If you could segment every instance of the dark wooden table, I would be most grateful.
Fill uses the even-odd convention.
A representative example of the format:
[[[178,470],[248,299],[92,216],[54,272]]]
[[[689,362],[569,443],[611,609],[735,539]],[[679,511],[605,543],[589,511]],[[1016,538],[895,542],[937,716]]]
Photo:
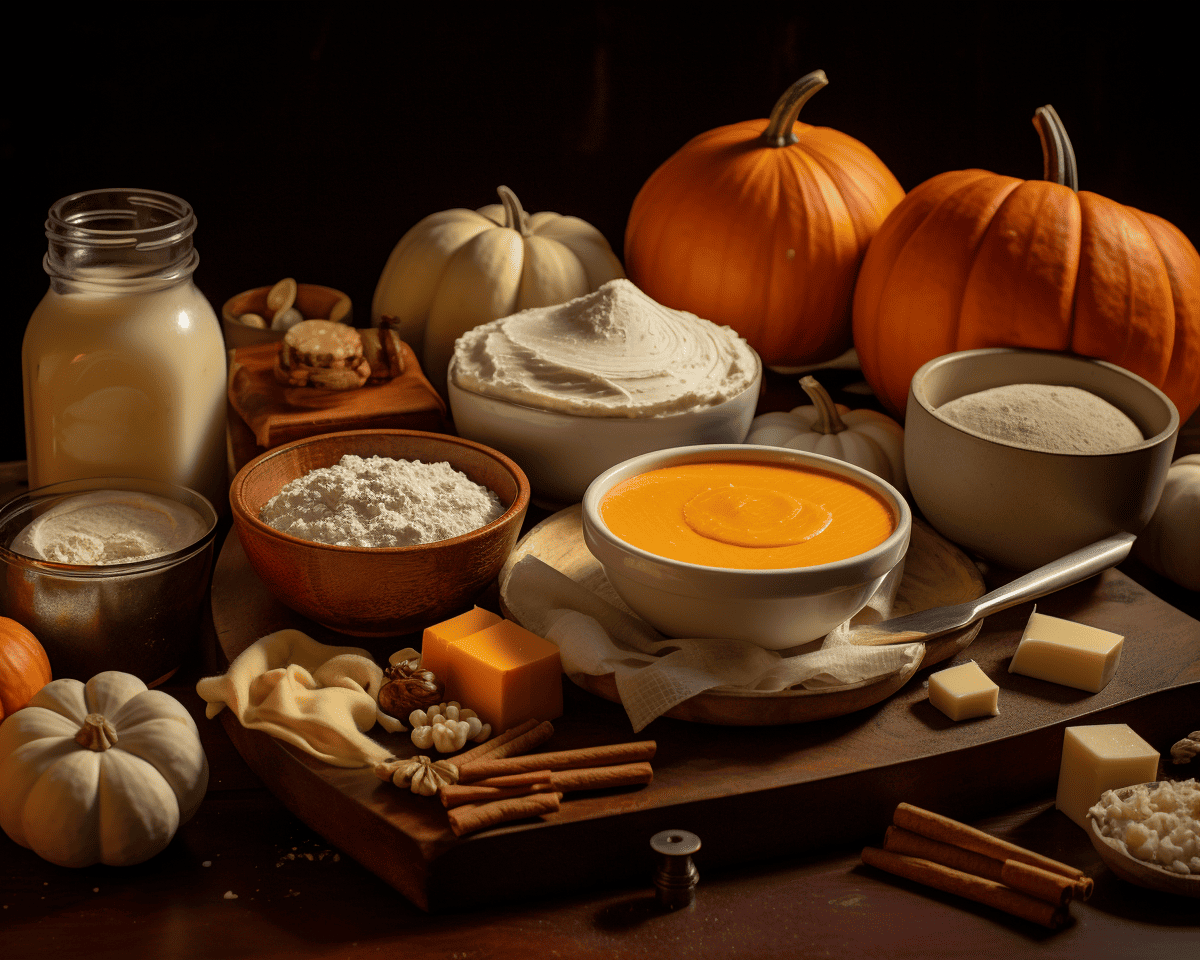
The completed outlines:
[[[199,646],[165,689],[189,707],[197,719],[211,768],[210,789],[201,809],[160,856],[131,868],[58,869],[0,834],[0,960],[35,960],[42,957],[117,958],[402,958],[653,957],[960,957],[970,953],[980,958],[1073,957],[1191,957],[1200,952],[1200,902],[1156,894],[1125,884],[1106,871],[1081,830],[1055,809],[1049,794],[975,825],[1083,869],[1097,880],[1092,899],[1072,905],[1072,925],[1054,933],[988,909],[899,880],[861,865],[856,847],[725,868],[708,868],[702,850],[694,857],[701,876],[694,905],[668,914],[656,908],[651,875],[641,882],[505,907],[436,915],[424,914],[389,886],[295,818],[246,766],[218,722],[206,720],[194,686],[198,677],[224,670],[210,620]],[[1122,571],[1193,618],[1200,618],[1200,595],[1180,589],[1129,560]],[[832,809],[763,811],[777,818],[781,835],[838,812]],[[462,877],[463,886],[505,884],[504,875]],[[1200,702],[1193,716],[1179,718],[1186,730],[1200,726]],[[1195,776],[1194,764],[1170,771],[1173,776]]]

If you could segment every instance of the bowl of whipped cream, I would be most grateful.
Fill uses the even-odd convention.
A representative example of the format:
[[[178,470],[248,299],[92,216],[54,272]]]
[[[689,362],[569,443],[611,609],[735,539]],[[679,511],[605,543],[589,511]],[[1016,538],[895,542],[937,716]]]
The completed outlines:
[[[524,468],[537,503],[554,506],[579,502],[591,482],[605,470],[632,457],[669,447],[713,443],[742,443],[749,430],[761,391],[762,365],[755,351],[732,329],[659,304],[626,279],[616,279],[589,294],[556,306],[531,308],[474,328],[458,339],[448,369],[448,397],[457,434],[502,451]]]
[[[66,481],[32,489],[0,506],[0,610],[30,630],[47,651],[54,676],[86,680],[107,669],[135,674],[150,686],[164,681],[176,670],[197,638],[212,560],[218,519],[214,506],[198,492],[173,484],[142,479],[109,477]]]

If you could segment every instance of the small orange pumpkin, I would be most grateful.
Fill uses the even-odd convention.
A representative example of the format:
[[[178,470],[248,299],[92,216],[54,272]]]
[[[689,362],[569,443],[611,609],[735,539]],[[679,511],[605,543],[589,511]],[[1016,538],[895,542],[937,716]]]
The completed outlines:
[[[1200,256],[1184,234],[1167,221],[1090,192],[1078,192],[1074,153],[1060,119],[1050,105],[1038,109],[1033,121],[1043,141],[1045,180],[1025,181],[976,169],[943,173],[914,188],[890,214],[869,247],[858,276],[853,305],[854,340],[864,376],[886,408],[903,417],[911,376],[929,359],[963,349],[1003,346],[1065,351],[1113,362],[1147,379],[1171,397],[1184,421],[1200,406]]]
[[[26,705],[33,696],[52,679],[50,665],[46,652],[35,636],[19,623],[7,617],[0,617],[0,721]]]
[[[626,229],[624,252],[628,276],[657,302],[733,328],[743,336],[769,366],[786,367],[832,359],[851,345],[850,305],[856,272],[869,240],[905,192],[886,166],[864,144],[836,130],[795,122],[803,103],[828,82],[823,71],[814,71],[785,91],[767,120],[752,120],[717,128],[693,138],[653,173],[636,196]]]

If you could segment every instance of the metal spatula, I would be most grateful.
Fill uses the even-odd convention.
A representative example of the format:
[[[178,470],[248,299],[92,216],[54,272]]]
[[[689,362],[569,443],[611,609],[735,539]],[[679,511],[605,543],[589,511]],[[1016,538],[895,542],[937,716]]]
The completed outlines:
[[[1122,532],[1103,539],[1032,571],[975,600],[955,605],[928,609],[871,625],[856,627],[852,633],[852,642],[858,645],[882,645],[931,639],[969,625],[986,616],[1023,602],[1041,597],[1077,583],[1122,561],[1128,554],[1135,539],[1134,534]]]

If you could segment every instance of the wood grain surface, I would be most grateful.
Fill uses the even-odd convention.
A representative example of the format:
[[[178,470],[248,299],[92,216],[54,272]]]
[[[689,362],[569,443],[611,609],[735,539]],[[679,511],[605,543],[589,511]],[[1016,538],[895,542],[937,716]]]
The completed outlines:
[[[881,704],[817,723],[749,728],[658,719],[639,735],[658,740],[654,782],[644,788],[580,796],[563,804],[558,813],[456,839],[437,805],[379,782],[370,771],[330,768],[226,716],[223,725],[241,755],[283,803],[313,829],[424,908],[433,911],[472,908],[618,883],[646,867],[646,839],[662,829],[687,829],[702,835],[709,864],[727,866],[865,841],[881,833],[896,803],[903,800],[964,819],[997,812],[1053,790],[1065,725],[1084,722],[1129,722],[1146,740],[1164,750],[1194,723],[1194,703],[1200,690],[1200,625],[1117,571],[1108,572],[1039,602],[1039,610],[1125,634],[1125,655],[1116,678],[1100,694],[1090,695],[1008,673],[1007,666],[1031,607],[1020,605],[986,620],[970,654],[1000,686],[1000,716],[954,724],[929,705],[921,682],[926,670]],[[355,642],[311,623],[275,601],[256,578],[235,535],[227,539],[215,568],[212,611],[220,652],[230,660],[263,634],[285,626],[299,627],[323,642]],[[621,707],[567,683],[564,690],[565,711],[551,744],[555,749],[629,740],[632,732]],[[379,659],[419,638],[361,642]],[[795,810],[836,811],[838,815],[805,817],[803,829],[796,829]],[[462,884],[463,876],[504,877],[504,883]],[[390,742],[396,753],[413,750],[399,734]]]

